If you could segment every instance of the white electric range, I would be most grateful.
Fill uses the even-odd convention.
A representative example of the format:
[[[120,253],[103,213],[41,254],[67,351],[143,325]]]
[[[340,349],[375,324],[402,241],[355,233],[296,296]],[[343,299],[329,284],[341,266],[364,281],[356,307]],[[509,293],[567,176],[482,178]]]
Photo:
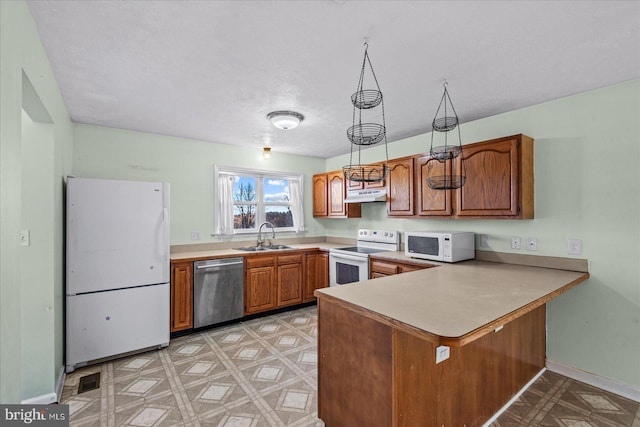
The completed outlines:
[[[358,229],[357,246],[330,249],[329,253],[330,275],[330,286],[340,285],[369,279],[369,254],[380,252],[393,251],[398,251],[400,248],[400,233],[397,231],[381,230]]]

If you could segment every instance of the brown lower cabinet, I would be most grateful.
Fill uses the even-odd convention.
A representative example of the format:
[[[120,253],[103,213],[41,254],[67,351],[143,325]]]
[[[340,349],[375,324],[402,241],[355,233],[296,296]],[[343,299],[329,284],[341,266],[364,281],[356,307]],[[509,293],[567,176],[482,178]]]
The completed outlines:
[[[245,316],[278,308],[314,301],[313,292],[317,289],[329,286],[329,275],[328,253],[318,250],[306,250],[295,253],[265,254],[245,256],[245,292],[244,296]],[[172,333],[193,328],[193,259],[188,261],[171,261],[171,286],[170,329]]]
[[[276,256],[258,256],[256,257],[247,257],[245,261],[246,265],[245,278],[245,314],[249,314],[274,309],[277,303],[276,288]]]
[[[318,251],[318,252],[305,255],[306,265],[305,264],[306,275],[303,298],[304,302],[313,301],[316,299],[313,294],[315,290],[329,286],[329,256],[326,252]]]
[[[370,277],[371,279],[398,274],[435,267],[435,265],[407,261],[407,262],[392,260],[385,258],[377,258],[374,256],[370,255]]]
[[[310,253],[255,256],[246,258],[245,290],[245,314],[252,314],[315,300],[313,290],[328,286],[328,255],[324,252],[318,251]]]
[[[171,269],[170,300],[171,301],[170,314],[170,333],[192,328],[193,326],[193,262],[188,262],[171,262]]]
[[[472,342],[462,345],[450,344],[450,358],[436,364],[435,358],[439,337],[405,328],[373,313],[331,298],[320,297],[318,304],[318,414],[328,427],[373,426],[408,427],[423,426],[470,427],[481,426],[545,366],[545,305],[541,306],[508,323],[496,333],[492,331]]]
[[[298,254],[294,255],[285,255],[277,257],[277,306],[279,307],[302,303],[303,297],[303,255]]]

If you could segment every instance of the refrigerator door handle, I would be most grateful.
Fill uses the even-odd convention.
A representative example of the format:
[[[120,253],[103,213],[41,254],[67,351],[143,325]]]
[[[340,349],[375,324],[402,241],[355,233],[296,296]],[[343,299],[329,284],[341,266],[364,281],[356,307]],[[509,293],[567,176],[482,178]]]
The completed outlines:
[[[163,233],[161,253],[166,253],[167,258],[163,264],[164,268],[163,269],[165,281],[168,282],[170,274],[170,257],[169,255],[170,251],[169,230],[170,224],[168,207],[163,207],[163,216],[162,235]]]

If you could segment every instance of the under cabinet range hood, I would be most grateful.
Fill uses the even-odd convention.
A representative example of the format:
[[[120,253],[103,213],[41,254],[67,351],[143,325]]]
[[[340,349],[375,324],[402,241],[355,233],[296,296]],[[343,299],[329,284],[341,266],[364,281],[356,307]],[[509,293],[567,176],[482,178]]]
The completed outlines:
[[[373,190],[348,190],[347,195],[344,201],[346,203],[353,203],[376,202],[386,202],[386,189],[375,189]]]

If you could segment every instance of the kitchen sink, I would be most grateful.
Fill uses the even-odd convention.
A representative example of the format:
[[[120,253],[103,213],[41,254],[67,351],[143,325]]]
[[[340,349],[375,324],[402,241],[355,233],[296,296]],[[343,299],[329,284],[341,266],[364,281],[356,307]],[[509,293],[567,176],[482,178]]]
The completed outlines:
[[[292,249],[293,249],[292,247],[285,245],[274,245],[270,247],[267,247],[267,249],[275,250]]]
[[[264,247],[252,246],[250,247],[246,247],[236,248],[234,249],[244,251],[251,252],[264,251],[268,250],[268,249]]]
[[[239,250],[248,252],[252,252],[269,251],[276,250],[293,249],[292,247],[285,245],[275,245],[271,246],[255,246],[236,248],[236,250]]]

